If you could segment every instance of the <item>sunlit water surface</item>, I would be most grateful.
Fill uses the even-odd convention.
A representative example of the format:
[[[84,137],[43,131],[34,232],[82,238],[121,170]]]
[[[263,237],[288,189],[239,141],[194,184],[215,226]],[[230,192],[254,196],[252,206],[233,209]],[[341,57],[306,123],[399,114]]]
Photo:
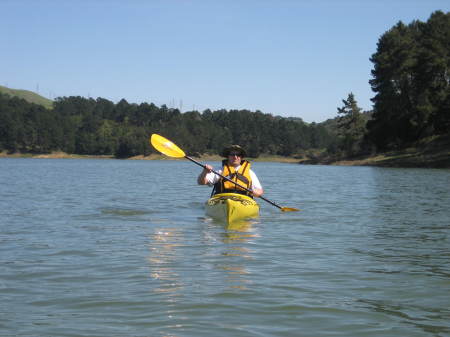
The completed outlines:
[[[272,163],[254,163],[254,169],[263,183],[267,198],[283,206],[300,208],[302,212],[284,213],[262,200],[260,219],[235,228],[229,228],[206,217],[203,206],[210,192],[206,186],[197,186],[195,180],[200,168],[192,163],[183,161],[57,160],[49,159],[0,159],[0,336],[370,336],[450,336],[450,170],[442,170],[312,166]]]

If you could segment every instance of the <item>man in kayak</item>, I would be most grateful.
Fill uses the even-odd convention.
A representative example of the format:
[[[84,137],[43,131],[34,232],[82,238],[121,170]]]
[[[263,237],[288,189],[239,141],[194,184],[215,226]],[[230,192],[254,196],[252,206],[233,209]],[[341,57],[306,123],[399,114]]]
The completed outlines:
[[[245,157],[246,153],[244,149],[238,145],[231,145],[223,150],[222,156],[226,158],[222,162],[222,169],[217,172],[252,191],[252,194],[231,182],[227,181],[214,173],[212,165],[205,165],[205,167],[198,177],[197,181],[199,185],[205,185],[214,186],[212,195],[220,193],[237,193],[257,197],[261,196],[264,192],[259,180],[255,173],[250,168],[251,164],[247,160],[243,159]]]

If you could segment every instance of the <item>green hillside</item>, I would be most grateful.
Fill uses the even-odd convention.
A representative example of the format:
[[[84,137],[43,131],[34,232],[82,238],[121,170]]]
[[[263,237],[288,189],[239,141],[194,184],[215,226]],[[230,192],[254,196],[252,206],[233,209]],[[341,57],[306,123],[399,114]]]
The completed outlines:
[[[4,86],[0,86],[0,93],[7,94],[11,96],[15,96],[23,99],[27,101],[28,102],[37,104],[42,105],[47,108],[52,108],[53,104],[53,101],[37,94],[31,91],[26,90],[14,89],[8,88]]]

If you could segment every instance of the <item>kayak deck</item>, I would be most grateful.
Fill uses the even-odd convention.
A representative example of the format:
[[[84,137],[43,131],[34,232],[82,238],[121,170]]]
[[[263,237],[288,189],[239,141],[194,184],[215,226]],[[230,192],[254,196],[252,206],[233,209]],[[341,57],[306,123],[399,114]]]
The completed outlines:
[[[207,215],[213,218],[220,220],[225,221],[229,224],[244,219],[257,217],[259,214],[259,205],[255,200],[248,196],[235,193],[223,193],[219,194],[216,194],[207,201],[205,206]]]

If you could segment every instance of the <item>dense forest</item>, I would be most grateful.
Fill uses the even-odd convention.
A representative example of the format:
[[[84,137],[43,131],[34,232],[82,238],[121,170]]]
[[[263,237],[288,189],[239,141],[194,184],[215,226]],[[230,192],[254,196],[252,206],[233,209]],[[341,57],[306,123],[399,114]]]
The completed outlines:
[[[321,123],[306,124],[299,118],[284,118],[261,112],[244,110],[190,111],[182,113],[176,109],[171,109],[164,105],[159,107],[151,103],[133,104],[123,99],[116,104],[104,98],[58,97],[50,108],[5,94],[0,94],[0,151],[35,153],[62,151],[69,153],[97,155],[115,155],[118,159],[142,154],[147,155],[155,151],[149,146],[148,139],[152,133],[158,133],[174,141],[190,154],[219,153],[224,145],[234,143],[244,146],[252,158],[262,154],[288,156],[302,156],[307,150],[315,149],[323,154],[342,157],[404,148],[424,138],[448,134],[450,129],[450,14],[437,11],[431,15],[427,22],[415,21],[407,25],[400,22],[379,38],[377,49],[371,58],[373,64],[372,77],[369,82],[375,94],[373,98],[373,112],[363,112],[358,106],[355,96],[350,92],[341,107],[337,107],[337,118]]]
[[[235,143],[244,146],[251,157],[258,157],[261,153],[288,156],[297,155],[300,151],[311,148],[325,148],[335,141],[335,136],[323,126],[316,124],[307,124],[299,119],[276,117],[258,111],[254,112],[243,110],[194,111],[182,113],[178,110],[146,103],[139,104],[130,104],[124,99],[116,104],[103,98],[63,97],[55,100],[53,109],[48,109],[15,97],[0,94],[0,149],[12,152],[31,152],[40,153],[58,150],[70,153],[100,155],[112,154],[120,158],[143,154],[147,155],[154,151],[148,144],[149,134],[159,133],[175,141],[190,154],[219,153],[226,144]]]

